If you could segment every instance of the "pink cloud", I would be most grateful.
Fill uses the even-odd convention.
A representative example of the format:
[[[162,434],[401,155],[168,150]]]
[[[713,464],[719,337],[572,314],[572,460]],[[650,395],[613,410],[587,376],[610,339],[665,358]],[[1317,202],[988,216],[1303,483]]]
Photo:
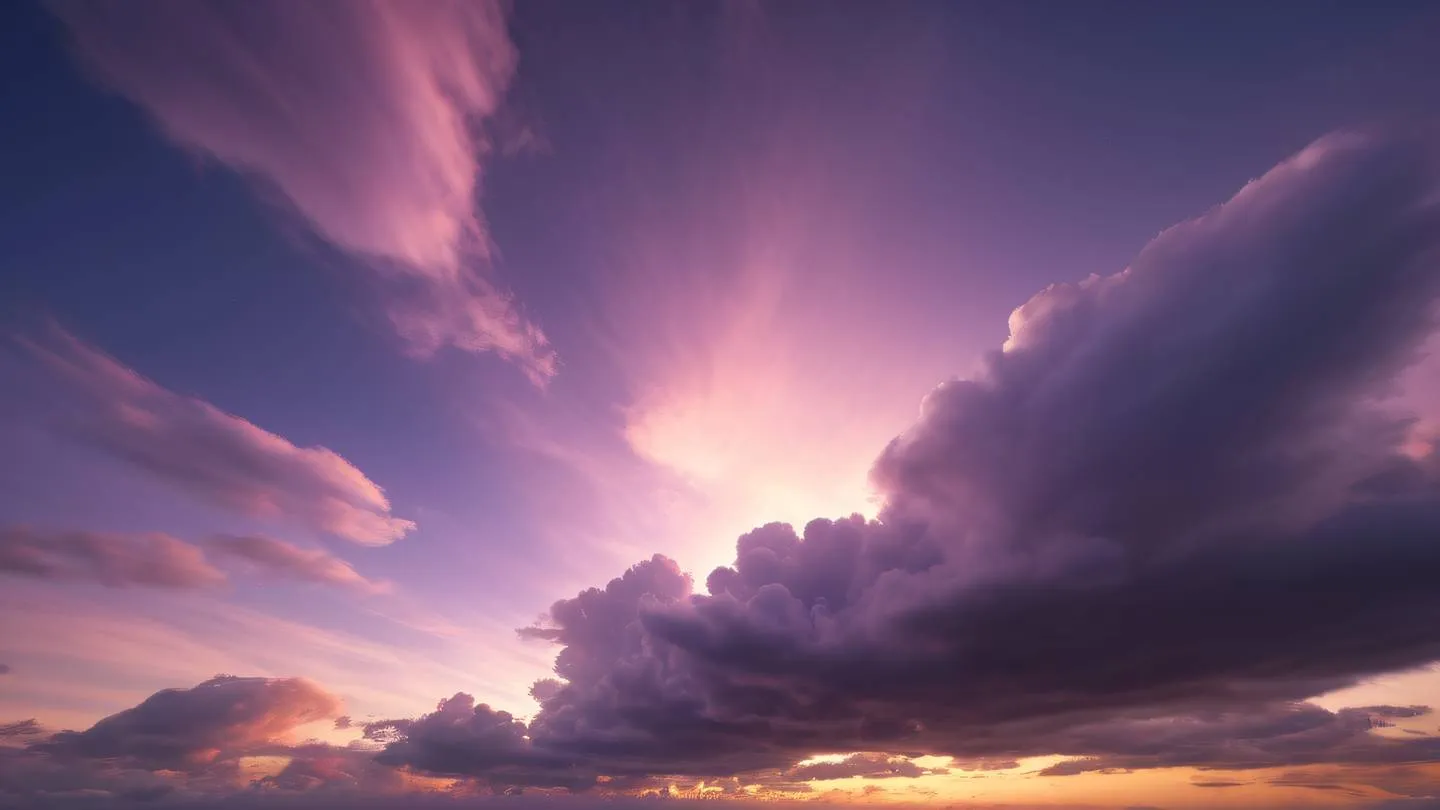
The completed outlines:
[[[267,744],[285,742],[289,733],[304,725],[340,715],[341,700],[308,679],[241,677],[220,675],[189,689],[162,689],[136,706],[106,717],[84,732],[60,732],[44,748],[72,756],[113,759],[145,766],[181,770],[210,764],[223,757],[240,755]]]
[[[225,582],[225,575],[206,562],[201,551],[194,546],[167,535],[156,533],[129,535],[79,531],[45,531],[23,526],[0,527],[0,573],[38,578],[91,581],[114,587],[140,586],[186,589],[213,587]]]
[[[365,545],[385,545],[404,536],[415,524],[393,516],[382,489],[341,456],[325,447],[302,447],[201,400],[169,391],[57,327],[46,341],[24,341],[65,391],[57,405],[59,426],[72,436],[202,499],[244,515],[292,523]]]
[[[490,242],[477,203],[483,157],[490,150],[477,126],[497,112],[515,69],[516,52],[508,36],[503,6],[496,2],[350,3],[320,4],[257,0],[238,5],[161,1],[138,5],[113,2],[59,2],[52,7],[71,29],[81,59],[101,81],[143,107],[174,142],[241,172],[279,198],[325,240],[372,263],[396,295],[389,312],[393,325],[416,353],[426,355],[448,345],[470,352],[494,352],[514,362],[537,384],[555,373],[555,356],[541,330],[527,320],[489,273]]]
[[[212,547],[220,555],[240,560],[261,572],[279,577],[351,589],[364,594],[387,593],[391,588],[388,582],[371,580],[358,573],[350,564],[321,549],[304,549],[281,540],[259,536],[221,536],[212,540]]]

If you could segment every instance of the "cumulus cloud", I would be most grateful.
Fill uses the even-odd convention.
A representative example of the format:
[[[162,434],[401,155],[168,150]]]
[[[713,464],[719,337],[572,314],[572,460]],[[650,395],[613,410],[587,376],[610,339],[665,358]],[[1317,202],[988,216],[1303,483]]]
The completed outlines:
[[[284,742],[286,735],[302,725],[339,716],[341,701],[318,686],[304,679],[219,676],[188,689],[168,689],[155,693],[140,704],[103,719],[85,731],[59,732],[36,748],[56,758],[103,759],[127,763],[135,767],[183,771],[205,767],[249,753],[263,751],[266,745]]]
[[[219,555],[241,561],[259,572],[283,578],[350,589],[365,594],[375,594],[389,592],[389,583],[369,579],[356,572],[351,565],[322,549],[304,549],[278,539],[259,536],[217,536],[209,544]]]
[[[134,586],[185,589],[213,587],[225,582],[226,576],[208,563],[199,548],[161,533],[131,535],[80,531],[47,531],[24,526],[0,527],[0,573],[46,579],[88,581],[114,587]],[[0,675],[8,672],[10,668],[0,665]]]
[[[302,447],[199,399],[171,392],[56,326],[40,339],[23,342],[57,386],[58,395],[53,405],[57,429],[204,501],[246,516],[283,521],[366,545],[385,545],[404,536],[415,524],[392,515],[384,491],[344,458],[324,446]]]
[[[555,356],[541,330],[526,319],[492,276],[488,232],[477,207],[482,159],[489,150],[481,126],[498,110],[517,63],[501,2],[456,0],[416,3],[294,3],[278,0],[237,3],[200,3],[172,0],[143,4],[58,0],[50,5],[71,30],[79,57],[99,80],[144,108],[172,141],[248,176],[292,210],[326,241],[367,261],[385,279],[395,299],[390,311],[394,326],[416,351],[426,355],[444,346],[502,355],[539,383],[555,373]]]
[[[5,675],[9,674],[13,671],[11,666],[4,663],[0,663],[0,675]]]
[[[767,525],[739,538],[735,564],[712,572],[701,595],[671,561],[656,556],[603,588],[555,603],[548,621],[521,633],[558,643],[557,680],[536,687],[542,707],[529,726],[471,729],[467,709],[396,726],[386,757],[422,770],[475,775],[531,758],[581,772],[721,775],[787,767],[815,753],[863,751],[1003,759],[1056,752],[1084,758],[1055,772],[1178,764],[1239,768],[1328,758],[1359,762],[1435,758],[1434,739],[1386,740],[1372,731],[1391,710],[1327,711],[1300,701],[1371,675],[1440,660],[1440,483],[1434,463],[1406,448],[1414,422],[1386,398],[1431,331],[1440,279],[1440,212],[1434,152],[1420,139],[1350,134],[1326,137],[1247,186],[1226,204],[1161,234],[1123,272],[1047,289],[1015,311],[1010,338],[975,378],[946,383],[926,398],[918,423],[883,450],[872,475],[886,502],[879,519],[815,520],[798,533],[786,524]],[[1246,743],[1227,750],[1212,740],[1238,734]]]

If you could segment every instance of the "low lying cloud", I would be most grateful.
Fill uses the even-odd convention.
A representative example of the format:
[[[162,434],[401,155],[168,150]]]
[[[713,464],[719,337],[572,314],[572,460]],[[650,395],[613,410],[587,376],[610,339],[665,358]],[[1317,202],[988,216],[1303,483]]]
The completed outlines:
[[[478,205],[482,158],[490,151],[480,126],[499,109],[517,63],[502,3],[489,0],[437,0],[433,2],[315,4],[270,0],[225,4],[162,0],[140,6],[116,1],[58,0],[49,5],[70,29],[81,61],[100,81],[143,107],[172,141],[248,176],[302,218],[314,232],[337,247],[367,261],[387,284],[394,328],[422,355],[449,345],[470,352],[494,352],[511,361],[539,384],[556,372],[556,357],[540,329],[527,320],[491,275],[489,238]]]
[[[23,341],[57,387],[54,427],[66,434],[206,502],[245,516],[286,522],[365,545],[385,545],[398,539],[414,528],[413,522],[392,516],[384,491],[344,458],[324,446],[302,447],[199,399],[171,392],[56,326],[40,339]]]
[[[521,634],[558,643],[555,680],[536,685],[542,708],[527,727],[458,696],[420,720],[392,723],[387,760],[437,774],[480,776],[515,768],[558,775],[552,785],[645,774],[718,776],[791,767],[815,753],[861,751],[1001,760],[1060,753],[1080,759],[1056,767],[1055,774],[1110,767],[1254,768],[1311,761],[1398,762],[1436,758],[1435,738],[1389,739],[1373,732],[1395,709],[1328,711],[1302,701],[1370,676],[1440,660],[1440,480],[1433,450],[1413,448],[1414,420],[1386,399],[1433,329],[1440,284],[1440,209],[1434,151],[1423,140],[1346,133],[1325,138],[1247,186],[1225,205],[1162,233],[1120,274],[1049,288],[1015,311],[1010,338],[974,379],[948,382],[926,398],[919,422],[883,450],[872,475],[886,502],[879,519],[814,520],[799,533],[786,524],[767,525],[739,538],[735,564],[713,571],[700,595],[672,561],[655,556],[608,584],[556,603],[547,621]]]
[[[210,540],[210,547],[220,556],[235,559],[264,574],[300,581],[345,588],[364,594],[386,593],[392,589],[389,583],[368,579],[360,574],[348,563],[322,549],[304,549],[277,539],[259,536],[220,536]]]
[[[164,534],[156,533],[132,535],[79,531],[46,531],[23,526],[0,527],[0,573],[44,579],[96,582],[111,587],[133,586],[184,589],[208,588],[224,584],[226,576],[206,561],[202,552],[195,546]],[[9,672],[8,667],[0,666],[0,675]]]
[[[925,768],[906,758],[879,754],[857,753],[836,762],[816,762],[797,766],[788,770],[785,775],[796,780],[834,780],[858,777],[868,779],[895,778],[913,778],[925,775],[949,773],[945,768]]]
[[[182,771],[209,767],[222,761],[261,751],[268,745],[288,742],[286,735],[305,724],[339,716],[340,700],[309,681],[297,678],[272,679],[249,677],[219,676],[191,688],[161,690],[136,706],[100,720],[88,730],[60,732],[37,746],[42,751],[56,758],[103,759],[126,763],[135,767]]]

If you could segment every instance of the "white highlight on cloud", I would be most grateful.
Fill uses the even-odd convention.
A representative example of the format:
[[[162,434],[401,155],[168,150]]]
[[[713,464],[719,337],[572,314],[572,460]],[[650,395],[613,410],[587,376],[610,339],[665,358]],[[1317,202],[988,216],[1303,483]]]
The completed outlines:
[[[391,322],[415,353],[423,356],[449,345],[470,352],[493,352],[515,363],[539,385],[555,373],[555,355],[541,330],[525,318],[490,273],[490,241],[476,200],[488,144],[479,127],[499,109],[518,59],[506,28],[504,5],[490,0],[426,0],[422,2],[296,2],[276,0],[218,3],[160,0],[140,4],[65,0],[51,6],[71,29],[81,59],[103,83],[145,108],[172,141],[237,170],[277,195],[319,235],[341,249],[366,259],[389,281]]]

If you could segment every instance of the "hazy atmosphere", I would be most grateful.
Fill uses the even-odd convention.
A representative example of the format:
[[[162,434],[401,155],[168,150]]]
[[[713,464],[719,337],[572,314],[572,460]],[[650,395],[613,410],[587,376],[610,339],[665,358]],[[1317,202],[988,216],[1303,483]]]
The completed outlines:
[[[0,13],[0,808],[642,808],[657,800],[1120,810],[1315,808],[1440,810],[1440,49],[1440,5],[1424,2],[1122,2],[1118,0],[595,0],[15,0]]]

